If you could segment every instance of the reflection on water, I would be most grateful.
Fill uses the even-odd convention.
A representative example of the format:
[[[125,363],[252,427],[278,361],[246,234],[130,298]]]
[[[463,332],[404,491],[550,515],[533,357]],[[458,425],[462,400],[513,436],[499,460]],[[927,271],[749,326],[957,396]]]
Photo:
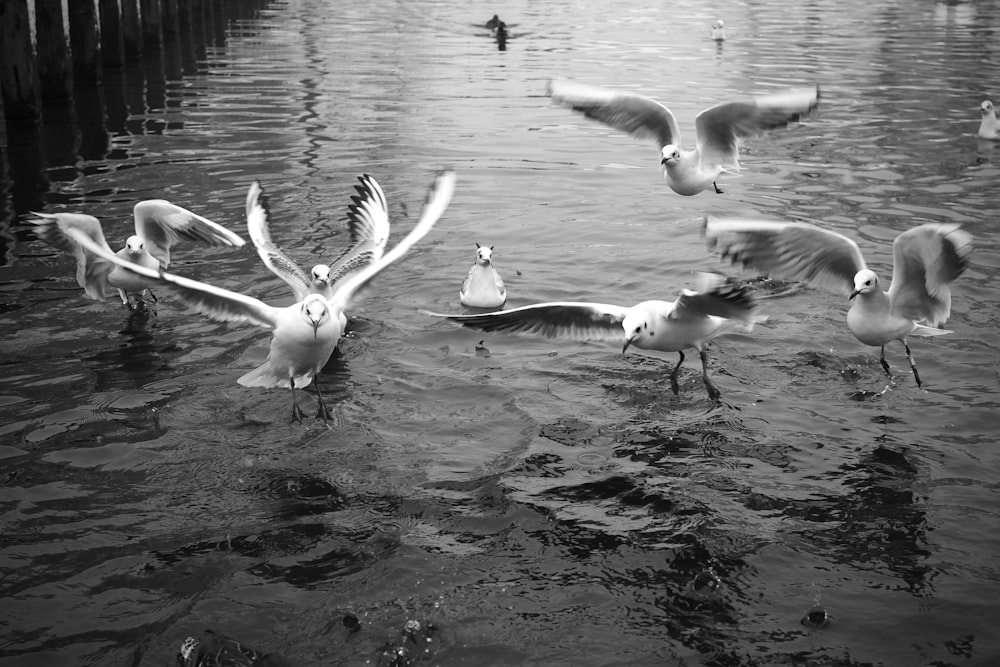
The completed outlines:
[[[0,158],[0,320],[0,432],[3,598],[0,664],[161,665],[173,660],[187,636],[228,651],[243,647],[300,664],[826,664],[987,665],[996,654],[997,455],[997,220],[1000,145],[975,139],[987,71],[997,71],[997,7],[988,3],[659,3],[511,3],[493,8],[435,1],[353,3],[283,0],[264,3],[208,2],[203,22],[46,111],[41,125],[11,134]],[[674,357],[623,356],[616,346],[475,333],[421,313],[454,311],[474,242],[500,246],[511,307],[556,299],[625,303],[674,296],[700,270],[730,270],[705,250],[698,228],[704,213],[811,221],[856,237],[875,269],[891,264],[891,238],[917,222],[959,222],[976,238],[971,269],[956,283],[950,336],[916,341],[925,391],[903,373],[888,387],[875,350],[860,345],[845,327],[846,298],[795,285],[753,280],[769,319],[751,334],[714,340],[709,358],[723,403],[706,401],[697,367],[681,369],[679,397],[669,390]],[[126,236],[135,200],[162,196],[242,233],[246,186],[259,178],[269,194],[275,241],[303,264],[325,260],[345,239],[342,217],[359,173],[372,173],[385,186],[396,239],[412,226],[429,173],[447,164],[460,179],[450,210],[423,243],[381,275],[351,304],[348,333],[318,380],[335,413],[333,425],[288,423],[289,391],[240,387],[235,380],[266,357],[268,332],[206,320],[163,293],[154,315],[87,300],[72,279],[71,259],[37,241],[19,218],[28,211],[85,211],[99,216],[113,245]],[[823,98],[814,118],[743,146],[744,175],[724,179],[725,195],[674,196],[649,160],[652,148],[550,104],[544,86],[554,76],[645,93],[668,104],[686,129],[703,107],[736,96],[819,82]],[[249,250],[178,248],[172,269],[283,306],[291,297]],[[726,42],[711,40],[711,24],[725,19]],[[484,24],[496,12],[507,33]]]

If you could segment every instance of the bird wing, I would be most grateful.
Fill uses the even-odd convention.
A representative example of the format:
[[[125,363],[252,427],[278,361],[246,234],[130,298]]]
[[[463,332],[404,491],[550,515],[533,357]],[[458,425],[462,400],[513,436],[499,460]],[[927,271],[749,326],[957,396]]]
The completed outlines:
[[[656,141],[658,149],[669,144],[680,145],[680,135],[676,120],[670,110],[654,100],[637,94],[621,92],[564,80],[551,80],[549,86],[548,93],[554,102],[570,108],[592,119],[597,120],[637,138]]]
[[[101,301],[115,291],[108,283],[107,277],[114,265],[93,252],[91,252],[68,233],[73,229],[87,238],[95,245],[109,254],[113,254],[104,236],[100,222],[93,216],[82,214],[69,213],[49,214],[32,212],[38,218],[27,220],[35,225],[34,230],[37,236],[47,243],[73,256],[76,262],[76,280],[90,298]]]
[[[706,216],[703,230],[709,249],[717,249],[723,258],[766,273],[776,278],[804,281],[832,291],[849,293],[854,288],[854,274],[867,267],[857,243],[845,236],[810,224],[740,219],[719,219]]]
[[[912,319],[921,321],[926,320],[931,327],[939,327],[946,321],[950,313],[950,292],[948,284],[959,276],[965,270],[972,247],[972,237],[956,224],[924,224],[909,230],[897,236],[893,243],[893,270],[892,281],[888,292],[894,311]]]
[[[582,341],[589,340],[621,341],[624,337],[622,322],[629,309],[621,306],[597,303],[573,302],[552,302],[525,306],[508,310],[472,315],[453,315],[434,313],[429,314],[440,317],[444,317],[468,327],[488,332],[538,334],[548,338],[565,338]]]
[[[214,222],[165,200],[156,199],[137,202],[134,208],[134,215],[136,234],[143,239],[146,251],[160,262],[163,267],[170,266],[170,248],[182,238],[212,246],[243,246],[246,242],[236,234]]]
[[[381,258],[388,240],[390,229],[386,197],[381,187],[375,179],[369,175],[365,174],[359,177],[360,185],[356,185],[357,195],[352,196],[347,215],[349,231],[353,243],[330,265],[330,283],[334,284],[348,275],[359,270]]]
[[[456,178],[454,171],[443,171],[438,173],[429,189],[418,222],[410,232],[385,255],[361,269],[348,275],[335,286],[333,293],[328,301],[333,307],[343,312],[356,292],[382,270],[401,257],[418,241],[430,231],[446,210],[454,192]]]
[[[269,227],[269,212],[263,200],[263,192],[259,182],[255,180],[249,187],[246,200],[246,209],[247,231],[260,259],[271,272],[290,286],[297,300],[301,301],[311,290],[311,281],[302,269],[278,246],[273,242]]]
[[[87,234],[75,229],[69,229],[67,234],[89,251],[105,260],[131,272],[152,280],[167,287],[177,294],[183,301],[196,310],[216,320],[228,322],[251,322],[268,329],[273,329],[276,324],[276,310],[255,298],[180,276],[147,268],[127,261],[94,243]]]
[[[703,318],[711,316],[748,321],[752,321],[757,305],[750,288],[718,274],[700,273],[698,290],[683,290],[667,318],[672,319],[684,319]]]
[[[739,170],[738,147],[740,140],[749,138],[767,130],[784,127],[806,115],[819,103],[819,86],[812,88],[796,88],[784,92],[737,101],[718,104],[703,111],[696,117],[697,145],[703,167],[719,166]]]

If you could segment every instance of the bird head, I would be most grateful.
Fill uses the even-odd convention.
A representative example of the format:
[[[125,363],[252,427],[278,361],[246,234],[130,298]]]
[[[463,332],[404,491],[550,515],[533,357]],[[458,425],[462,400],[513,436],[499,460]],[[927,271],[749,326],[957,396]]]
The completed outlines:
[[[675,145],[671,144],[664,146],[661,150],[661,166],[666,167],[670,167],[679,163],[681,156],[680,148]]]
[[[125,249],[129,254],[134,256],[141,254],[144,250],[144,244],[143,239],[136,235],[132,235],[125,241]]]
[[[625,334],[626,340],[621,351],[624,355],[629,346],[636,343],[644,334],[653,335],[653,331],[649,331],[649,319],[644,311],[633,308],[626,315],[622,322],[622,326]],[[639,344],[638,347],[643,347]]]
[[[713,25],[713,28],[717,29],[721,29],[724,27],[724,23],[722,19],[718,19]]]
[[[311,278],[314,283],[329,285],[330,283],[330,266],[323,264],[316,264],[311,270]]]
[[[482,264],[491,264],[491,259],[492,253],[494,246],[485,247],[481,246],[477,242],[477,261]]]
[[[995,115],[993,103],[989,100],[986,100],[981,103],[981,114],[984,116],[991,115]]]
[[[873,292],[878,289],[879,281],[877,276],[872,270],[864,269],[856,273],[854,280],[854,289],[849,298],[852,299],[860,294],[868,294]]]
[[[321,295],[313,294],[308,296],[302,301],[301,310],[304,315],[314,330],[314,338],[318,336],[318,328],[330,319],[330,309],[326,300]]]

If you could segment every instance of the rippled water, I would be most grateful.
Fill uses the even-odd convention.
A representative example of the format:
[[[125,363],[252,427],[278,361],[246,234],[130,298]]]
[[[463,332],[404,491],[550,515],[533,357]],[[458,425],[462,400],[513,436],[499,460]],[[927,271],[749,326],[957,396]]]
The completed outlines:
[[[3,194],[6,260],[0,271],[2,587],[0,665],[169,665],[182,640],[210,628],[301,665],[423,664],[462,665],[986,665],[1000,662],[998,540],[998,235],[1000,146],[975,139],[979,102],[997,92],[999,10],[995,3],[871,2],[486,3],[287,0],[246,5],[78,96],[75,108],[50,110],[37,136],[11,135]],[[243,232],[242,210],[247,184],[259,177],[269,195],[276,240],[305,265],[331,258],[345,241],[342,215],[358,173],[375,174],[388,194],[396,239],[411,227],[435,170],[454,166],[460,183],[446,216],[415,251],[379,276],[355,303],[349,336],[318,381],[335,405],[335,427],[289,425],[287,392],[243,388],[234,381],[266,356],[266,332],[204,320],[163,293],[156,317],[130,317],[115,304],[83,299],[68,258],[37,241],[20,218],[28,211],[87,211],[101,217],[113,245],[124,239],[135,200],[162,196]],[[812,221],[856,237],[873,267],[887,272],[894,235],[922,221],[959,222],[976,238],[971,266],[955,287],[950,336],[912,341],[926,390],[917,390],[898,346],[887,351],[898,378],[888,388],[876,354],[848,333],[844,298],[804,287],[764,300],[769,322],[711,345],[712,371],[725,399],[716,407],[706,399],[695,360],[684,367],[679,398],[669,391],[669,361],[619,353],[617,346],[482,334],[431,319],[420,310],[453,311],[477,242],[491,245],[515,306],[546,299],[626,303],[673,296],[701,270],[731,270],[705,250],[699,227],[704,213]],[[808,122],[748,143],[742,177],[725,179],[723,195],[676,196],[661,183],[652,148],[549,104],[544,84],[554,76],[645,92],[670,106],[690,139],[697,111],[730,97],[819,82],[822,106]],[[184,249],[176,251],[174,270],[283,305],[292,298],[249,251]],[[480,26],[495,12],[511,26],[505,50]],[[425,645],[406,639],[405,622],[434,628]],[[715,18],[725,18],[730,39],[720,46],[707,37]],[[800,622],[816,603],[830,615],[824,628]],[[402,647],[411,653],[392,664],[384,652]]]

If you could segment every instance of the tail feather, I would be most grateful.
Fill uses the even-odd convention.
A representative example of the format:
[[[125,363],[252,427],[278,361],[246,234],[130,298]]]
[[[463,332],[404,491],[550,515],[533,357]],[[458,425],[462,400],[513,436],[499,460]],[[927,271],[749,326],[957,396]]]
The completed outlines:
[[[258,387],[271,388],[278,387],[287,388],[291,386],[290,380],[294,379],[295,387],[300,388],[306,387],[313,381],[314,372],[309,372],[292,377],[277,372],[270,362],[266,360],[264,364],[238,378],[237,382],[241,385],[247,387]]]
[[[926,337],[937,336],[954,333],[952,330],[947,330],[920,324],[916,324],[914,330],[909,335],[913,336]]]

